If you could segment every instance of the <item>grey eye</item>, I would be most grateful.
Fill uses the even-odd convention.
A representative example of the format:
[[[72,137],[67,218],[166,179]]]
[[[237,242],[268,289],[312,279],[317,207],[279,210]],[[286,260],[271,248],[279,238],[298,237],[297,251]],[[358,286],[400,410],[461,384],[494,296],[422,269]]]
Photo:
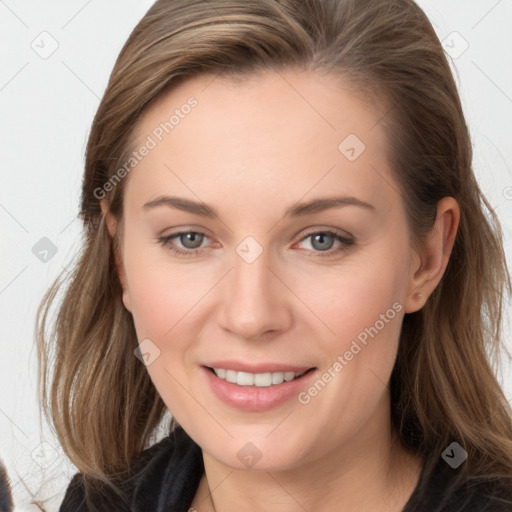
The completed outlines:
[[[193,232],[189,232],[187,233],[183,233],[179,235],[179,241],[185,248],[190,249],[195,249],[200,247],[204,239],[204,235],[199,233]]]
[[[328,250],[332,248],[334,243],[334,237],[328,234],[324,233],[319,233],[308,236],[311,240],[311,244],[315,250],[319,250],[321,251]]]

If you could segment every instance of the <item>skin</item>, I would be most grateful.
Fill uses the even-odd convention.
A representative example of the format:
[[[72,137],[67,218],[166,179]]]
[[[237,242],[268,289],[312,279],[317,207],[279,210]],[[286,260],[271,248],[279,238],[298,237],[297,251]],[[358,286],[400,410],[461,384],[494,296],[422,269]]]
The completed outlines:
[[[439,202],[436,224],[420,252],[411,246],[402,199],[388,165],[386,134],[379,120],[385,110],[364,102],[332,76],[290,70],[278,73],[267,71],[238,84],[226,78],[203,77],[191,79],[153,103],[137,124],[137,142],[141,144],[157,125],[194,95],[199,104],[143,159],[127,178],[122,224],[109,213],[106,199],[101,202],[111,236],[121,229],[121,251],[117,256],[124,303],[133,316],[139,342],[149,337],[161,353],[146,369],[171,413],[203,450],[205,473],[191,507],[199,511],[338,511],[342,502],[344,511],[401,511],[417,484],[422,461],[396,441],[390,422],[388,383],[395,360],[402,317],[421,308],[440,280],[447,265],[459,221],[458,203],[451,197]],[[403,309],[306,405],[295,398],[267,412],[242,411],[221,402],[207,386],[200,365],[207,360],[274,361],[317,368],[317,376],[328,370],[364,329],[374,324],[396,302]],[[287,206],[332,194],[353,196],[372,205],[374,210],[351,205],[288,219],[283,216]],[[219,218],[207,218],[166,206],[144,209],[144,205],[165,194],[203,202],[217,209]],[[191,251],[187,237],[175,237],[165,247],[156,238],[182,230],[204,233],[201,252],[191,257],[172,254],[170,244]],[[355,134],[367,147],[355,161],[349,161],[337,148],[349,134]],[[341,242],[327,238],[327,252],[309,235],[332,229],[354,241],[334,255]],[[256,260],[248,264],[235,249],[249,235],[264,249]],[[250,440],[263,456],[251,469],[245,466],[236,454]]]

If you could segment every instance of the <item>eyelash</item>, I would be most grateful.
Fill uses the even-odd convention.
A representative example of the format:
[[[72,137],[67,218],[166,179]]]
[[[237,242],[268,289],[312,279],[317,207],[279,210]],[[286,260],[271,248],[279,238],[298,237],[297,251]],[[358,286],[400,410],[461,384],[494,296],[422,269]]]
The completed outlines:
[[[330,249],[326,251],[317,251],[307,250],[313,253],[313,257],[331,257],[345,251],[354,244],[354,240],[347,238],[332,230],[326,230],[324,231],[312,231],[305,235],[300,241],[301,242],[305,241],[306,239],[319,234],[331,236],[342,244],[336,249]],[[197,231],[180,231],[169,235],[163,236],[157,238],[158,243],[170,250],[173,253],[181,256],[190,257],[198,255],[203,248],[189,249],[185,250],[170,244],[171,240],[183,235],[192,233],[206,236],[205,234]]]

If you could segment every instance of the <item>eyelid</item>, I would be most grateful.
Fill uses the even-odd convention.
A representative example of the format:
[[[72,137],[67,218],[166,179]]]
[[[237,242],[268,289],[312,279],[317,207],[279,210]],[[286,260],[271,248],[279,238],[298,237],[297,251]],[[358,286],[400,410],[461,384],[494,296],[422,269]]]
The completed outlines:
[[[327,233],[336,235],[346,239],[354,239],[354,237],[349,233],[345,231],[338,228],[327,227],[323,227],[317,228],[315,227],[310,230],[306,231],[306,233],[302,235],[301,241],[310,236],[314,234],[323,233]]]

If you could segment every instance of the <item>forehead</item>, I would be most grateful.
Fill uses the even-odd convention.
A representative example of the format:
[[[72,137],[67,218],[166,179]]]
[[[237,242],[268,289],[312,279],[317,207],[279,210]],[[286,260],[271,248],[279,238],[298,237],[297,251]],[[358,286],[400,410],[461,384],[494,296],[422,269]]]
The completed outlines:
[[[203,76],[187,80],[157,99],[146,111],[137,124],[135,149],[151,139],[151,147],[128,180],[135,182],[138,193],[156,194],[159,187],[172,186],[187,195],[205,196],[222,201],[228,191],[236,190],[242,204],[264,198],[299,198],[309,193],[332,191],[333,187],[346,193],[359,194],[365,188],[366,200],[378,200],[383,194],[383,187],[389,188],[392,181],[388,167],[385,131],[380,123],[385,105],[372,104],[337,78],[312,72],[266,71],[244,80],[233,80],[228,77]]]

